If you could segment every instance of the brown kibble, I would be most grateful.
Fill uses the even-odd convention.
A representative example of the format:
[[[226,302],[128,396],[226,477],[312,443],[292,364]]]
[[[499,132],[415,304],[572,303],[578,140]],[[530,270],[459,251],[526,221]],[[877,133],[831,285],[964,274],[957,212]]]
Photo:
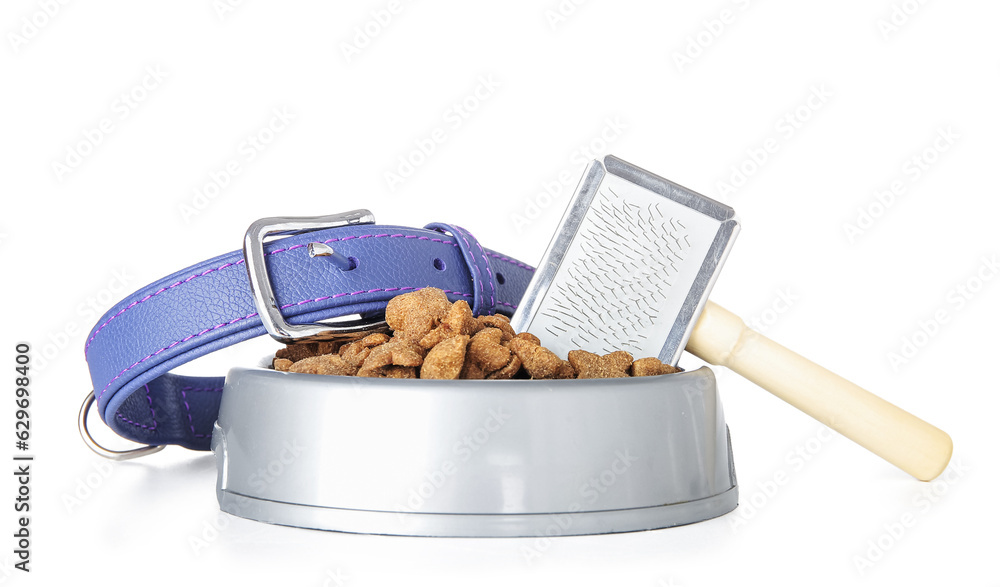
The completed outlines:
[[[450,308],[448,313],[438,326],[420,339],[420,345],[428,350],[443,340],[459,335],[473,335],[481,328],[478,322],[473,316],[468,304],[465,300],[457,300]]]
[[[488,327],[481,330],[473,336],[467,350],[466,365],[473,365],[488,379],[509,379],[515,376],[520,369],[522,362],[503,342],[505,335],[503,331],[497,328]],[[477,372],[470,369],[470,373]]]
[[[416,367],[421,365],[424,359],[424,349],[409,339],[405,338],[394,337],[385,343],[372,348],[358,371],[358,376],[375,377],[387,376],[384,369],[392,366],[411,367]]]
[[[512,354],[511,359],[507,366],[491,373],[485,378],[490,379],[495,379],[499,380],[504,379],[512,379],[520,371],[522,364],[519,358],[514,354]]]
[[[390,366],[383,368],[383,377],[388,378],[411,379],[417,379],[416,367],[398,366]]]
[[[419,341],[444,320],[452,306],[443,290],[436,288],[429,287],[395,297],[388,302],[385,315],[388,326],[394,331],[395,336],[408,338]]]
[[[676,373],[682,370],[672,365],[662,363],[658,358],[652,357],[648,358],[641,358],[634,361],[632,365],[631,372],[632,376],[638,377],[659,375]]]
[[[557,370],[555,378],[558,379],[569,379],[577,377],[577,372],[573,365],[568,361],[562,361],[561,364]]]
[[[420,378],[429,379],[455,379],[459,377],[465,361],[466,347],[470,339],[469,335],[458,335],[447,339],[438,344],[427,353],[420,371]]]
[[[499,328],[484,328],[472,337],[467,352],[467,356],[486,373],[498,370],[509,364],[512,351],[501,344],[503,333]]]
[[[287,359],[294,363],[302,359],[309,357],[333,353],[337,343],[333,341],[324,341],[320,342],[314,342],[290,344],[274,353],[276,358]]]
[[[528,332],[523,332],[515,335],[513,338],[521,339],[526,340],[536,345],[541,345],[540,339],[536,336]]]
[[[384,333],[373,333],[359,340],[343,345],[339,350],[339,354],[343,359],[356,368],[360,367],[370,354],[372,348],[390,341],[390,337]]]
[[[505,342],[514,338],[515,333],[510,324],[509,318],[503,315],[497,314],[498,315],[486,316],[478,316],[476,319],[482,328],[489,327],[500,329],[504,333],[503,340]]]
[[[459,375],[459,379],[473,379],[478,380],[485,379],[486,375],[481,368],[472,361],[467,359],[465,362]]]
[[[602,356],[582,350],[575,350],[568,353],[568,360],[576,370],[578,379],[600,378],[628,377],[628,371],[632,364],[633,360],[631,355],[625,351],[616,351]]]
[[[361,377],[380,378],[417,378],[417,372],[416,367],[411,367],[391,365],[388,366],[370,369],[366,369],[363,367],[357,371],[357,376]]]
[[[567,361],[543,346],[537,336],[529,333],[514,333],[509,318],[501,314],[475,317],[465,299],[450,303],[443,290],[428,287],[392,298],[386,308],[386,321],[394,334],[376,333],[348,343],[333,341],[292,344],[276,352],[271,367],[279,371],[393,378],[464,379],[506,379],[530,377],[536,379],[600,378],[661,375],[683,371],[651,357],[636,360],[626,351],[616,351],[602,356],[582,350],[570,351]]]
[[[566,363],[551,351],[523,338],[512,338],[508,346],[517,356],[530,377],[534,379],[553,379],[561,376],[565,377],[568,371],[562,364]]]
[[[357,369],[337,355],[328,354],[311,357],[307,357],[294,363],[288,370],[295,373],[304,373],[330,375],[355,375]]]

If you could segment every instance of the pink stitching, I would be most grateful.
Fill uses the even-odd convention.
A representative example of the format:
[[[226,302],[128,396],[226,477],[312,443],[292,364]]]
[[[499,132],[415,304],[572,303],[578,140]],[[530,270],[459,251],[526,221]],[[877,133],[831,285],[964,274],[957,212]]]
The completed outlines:
[[[146,390],[146,396],[150,407],[151,417],[153,425],[149,426],[132,421],[120,413],[116,413],[116,417],[127,423],[152,431],[156,431],[157,425],[151,397],[151,391],[147,383],[144,386]]]
[[[194,438],[205,438],[209,436],[205,434],[200,434],[196,433],[193,423],[193,419],[190,408],[189,404],[186,397],[186,390],[194,391],[194,388],[186,388],[181,389],[182,396],[188,417],[189,421],[190,429]]]
[[[227,263],[213,269],[209,269],[201,273],[195,274],[185,279],[164,287],[138,300],[134,301],[103,323],[97,329],[87,342],[85,346],[85,354],[97,334],[115,318],[136,305],[142,303],[155,296],[192,280],[197,277],[203,276],[213,272],[221,270],[234,265],[238,265],[244,263],[243,259],[233,263]]]
[[[493,311],[492,307],[495,306],[495,296],[496,292],[494,283],[494,279],[490,265],[484,249],[478,241],[476,241],[477,246],[478,246],[483,257],[484,262],[486,266],[488,274],[490,278],[489,281],[491,289],[491,312]]]
[[[490,309],[490,313],[493,313],[495,305],[495,289],[491,267],[487,258],[484,250],[478,240],[473,239],[476,243],[483,257],[483,261],[487,269],[489,277],[489,283],[491,288]],[[465,237],[466,234],[471,235],[467,230],[462,227],[455,225],[456,228],[462,233],[462,237],[470,251],[470,255],[474,258],[474,252]],[[480,271],[477,264],[477,273],[480,273],[480,279],[482,279]]]
[[[465,236],[465,230],[455,224],[454,226],[459,235],[466,244],[466,249],[472,261],[472,264],[479,276],[478,284],[481,293],[485,298],[485,291],[482,282],[483,280],[481,271],[474,257],[474,253],[468,240]]]
[[[97,397],[99,403],[108,388],[120,377],[143,362],[161,353],[187,341],[212,331],[258,315],[259,313],[255,312],[244,316],[206,328],[194,334],[189,335],[162,348],[142,358],[123,370],[108,382]],[[399,288],[382,288],[353,292],[348,292],[282,305],[281,310],[294,306],[346,296],[389,291],[418,290],[422,288],[412,287],[401,287]],[[442,290],[446,293],[450,293],[472,298],[471,294],[449,290]]]
[[[193,422],[193,418],[191,414],[189,403],[187,402],[186,393],[183,387],[181,390],[183,402],[185,406],[187,415],[189,420],[190,429],[192,433],[192,435],[197,436],[194,427]]]
[[[132,421],[124,416],[120,412],[115,415],[120,419],[125,422],[133,425],[139,427],[152,431],[156,429],[155,423],[152,427]]]
[[[189,420],[190,427],[192,434],[195,438],[205,438],[210,435],[196,433],[193,423],[193,419],[189,405],[186,396],[186,391],[210,391],[214,392],[218,391],[222,391],[223,388],[197,388],[188,386],[181,389],[182,396]]]
[[[490,251],[486,251],[486,254],[492,257],[496,258],[500,260],[514,265],[532,272],[536,270],[534,268],[519,262],[495,253]]]
[[[184,409],[187,410],[188,416],[188,423],[191,424],[191,434],[193,434],[195,438],[208,438],[208,434],[199,434],[194,431],[194,418],[191,417],[191,407],[187,402],[187,391],[222,391],[222,387],[181,387],[181,395],[184,399]]]
[[[148,300],[153,297],[190,281],[198,277],[233,266],[243,264],[245,260],[241,259],[236,262],[228,262],[218,267],[194,274],[184,279],[162,288],[138,300],[134,301],[99,326],[85,344],[85,356],[98,333],[102,330],[114,319],[133,307]],[[399,234],[370,234],[328,239],[323,243],[352,240],[358,238],[415,238],[419,240],[425,240],[458,247],[457,243],[434,238]],[[307,245],[295,245],[287,248],[274,250],[268,253],[268,256],[304,247]]]

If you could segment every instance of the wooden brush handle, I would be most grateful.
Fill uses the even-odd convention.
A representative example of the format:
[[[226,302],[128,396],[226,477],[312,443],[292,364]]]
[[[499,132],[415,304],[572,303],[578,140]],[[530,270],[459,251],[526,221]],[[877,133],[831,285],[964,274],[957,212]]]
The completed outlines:
[[[712,364],[725,366],[922,481],[932,480],[946,468],[952,453],[952,440],[943,431],[748,328],[739,317],[709,300],[690,337],[686,350]]]

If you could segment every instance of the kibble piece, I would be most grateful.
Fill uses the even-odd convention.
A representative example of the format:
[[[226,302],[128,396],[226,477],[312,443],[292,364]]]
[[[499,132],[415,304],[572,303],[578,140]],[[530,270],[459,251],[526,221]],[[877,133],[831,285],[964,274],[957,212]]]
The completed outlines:
[[[367,358],[374,347],[381,345],[389,341],[390,337],[384,333],[373,333],[359,340],[343,345],[339,350],[339,355],[346,361],[357,368],[361,366]]]
[[[325,354],[329,354],[333,352],[338,343],[331,341],[324,341],[320,342],[296,343],[287,345],[285,348],[277,350],[274,357],[278,358],[291,360],[293,363],[307,357],[317,356]]]
[[[389,378],[412,379],[417,379],[417,372],[415,367],[399,366],[390,366],[382,369],[383,373],[382,377]]]
[[[480,380],[486,378],[486,373],[473,361],[469,360],[467,358],[458,377],[460,379]]]
[[[394,331],[395,336],[410,338],[418,341],[439,325],[449,312],[452,305],[442,289],[428,287],[416,291],[394,297],[388,302],[385,315],[388,326]]]
[[[469,335],[459,335],[447,339],[438,344],[427,353],[420,371],[420,378],[429,379],[458,379],[464,365],[467,345],[470,339]]]
[[[641,358],[634,361],[632,365],[631,372],[632,376],[638,377],[659,375],[676,373],[682,371],[678,368],[671,365],[662,363],[658,358],[652,357],[647,358]]]
[[[409,367],[418,367],[423,363],[425,350],[408,338],[394,337],[385,343],[372,348],[370,352],[358,371],[358,376],[375,377],[387,376],[385,369],[392,366]]]
[[[577,377],[577,371],[569,361],[565,360],[566,361],[562,361],[560,366],[557,370],[555,377],[557,379],[569,379]]]
[[[519,358],[514,354],[512,354],[510,362],[504,367],[487,375],[486,379],[513,379],[521,369],[522,364]]]
[[[488,316],[478,316],[476,319],[483,328],[487,327],[498,328],[504,333],[503,340],[505,342],[511,340],[516,335],[510,324],[509,318],[500,314]]]
[[[495,328],[484,328],[472,337],[467,352],[468,359],[472,361],[487,373],[501,369],[510,363],[511,355],[511,350],[502,345],[503,330]]]
[[[467,349],[466,366],[473,365],[478,369],[468,369],[469,373],[477,378],[496,379],[509,379],[514,377],[520,370],[522,362],[503,342],[505,335],[503,331],[497,328],[488,327],[481,330],[473,336]],[[478,376],[481,371],[482,377]],[[463,369],[463,374],[467,370]]]
[[[465,300],[457,300],[450,308],[448,313],[438,326],[420,339],[420,344],[425,348],[429,349],[445,339],[460,335],[473,335],[480,329],[480,325],[474,317],[468,304]]]
[[[565,378],[568,370],[562,365],[566,362],[549,350],[522,338],[514,338],[509,341],[508,346],[517,356],[530,377],[534,379],[551,379],[559,377]]]
[[[293,361],[285,358],[279,358],[277,357],[273,359],[272,364],[273,369],[279,371],[287,372],[292,365],[293,365]]]
[[[307,357],[292,364],[288,370],[295,373],[304,373],[330,375],[344,375],[348,376],[356,374],[357,369],[337,355],[329,354],[311,357]]]
[[[515,335],[513,338],[521,339],[526,340],[536,345],[541,345],[540,339],[536,336],[528,332],[523,332]]]
[[[568,360],[576,370],[578,379],[629,377],[628,371],[632,364],[633,360],[631,355],[625,351],[616,351],[602,356],[582,350],[575,350],[568,353]]]

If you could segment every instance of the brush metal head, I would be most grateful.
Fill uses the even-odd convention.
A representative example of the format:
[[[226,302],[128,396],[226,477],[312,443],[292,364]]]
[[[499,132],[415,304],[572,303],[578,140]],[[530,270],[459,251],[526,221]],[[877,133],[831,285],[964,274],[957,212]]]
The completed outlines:
[[[563,357],[574,348],[602,354],[624,349],[637,358],[653,356],[675,366],[740,227],[733,209],[610,155],[589,164],[512,320],[513,329],[538,335],[542,344]]]

